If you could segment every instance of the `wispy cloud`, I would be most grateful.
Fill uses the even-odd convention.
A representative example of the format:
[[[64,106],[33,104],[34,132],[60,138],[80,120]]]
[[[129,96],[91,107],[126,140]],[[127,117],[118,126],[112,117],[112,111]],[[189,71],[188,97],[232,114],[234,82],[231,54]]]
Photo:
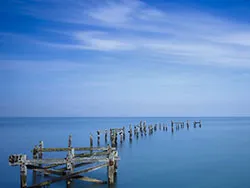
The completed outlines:
[[[126,51],[151,60],[157,59],[163,62],[220,66],[225,67],[229,66],[246,68],[250,68],[250,41],[250,27],[247,25],[235,23],[229,20],[211,15],[211,14],[188,10],[184,11],[180,9],[171,9],[170,5],[164,9],[153,7],[139,0],[126,0],[85,1],[74,1],[70,0],[60,1],[56,0],[52,1],[29,1],[29,4],[22,2],[20,6],[25,13],[39,18],[52,20],[62,22],[66,24],[73,24],[73,29],[58,32],[58,41],[57,43],[49,39],[41,41],[41,44],[45,44],[51,47],[75,50],[92,50],[109,52],[114,53],[121,51]],[[84,30],[80,29],[75,29],[77,24],[86,26]],[[71,43],[60,41],[60,37],[72,41]],[[44,9],[37,9],[38,5]]]

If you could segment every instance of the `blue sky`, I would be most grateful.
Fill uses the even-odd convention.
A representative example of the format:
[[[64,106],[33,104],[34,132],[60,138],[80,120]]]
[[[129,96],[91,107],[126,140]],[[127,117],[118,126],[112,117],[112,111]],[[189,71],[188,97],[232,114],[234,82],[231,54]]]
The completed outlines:
[[[171,0],[165,1],[159,0],[138,1],[134,0],[18,0],[1,1],[0,12],[0,116],[250,116],[250,0]]]

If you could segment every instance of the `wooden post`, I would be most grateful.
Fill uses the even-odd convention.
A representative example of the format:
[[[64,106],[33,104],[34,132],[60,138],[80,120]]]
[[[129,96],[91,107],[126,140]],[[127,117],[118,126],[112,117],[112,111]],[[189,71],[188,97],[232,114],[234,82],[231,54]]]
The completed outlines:
[[[93,147],[93,137],[91,133],[90,134],[90,147]]]
[[[161,130],[161,123],[159,123],[159,130]]]
[[[72,135],[69,135],[68,142],[68,148],[71,148],[72,146]]]
[[[109,156],[109,160],[108,171],[108,182],[109,184],[113,184],[114,182],[115,165],[114,162],[115,164],[114,156],[112,152],[111,152]]]
[[[43,157],[43,151],[44,145],[43,141],[40,141],[39,144],[39,150],[38,155],[38,159],[42,159]],[[42,164],[39,164],[39,167],[42,167]],[[41,174],[41,173],[40,172],[40,174]]]
[[[107,143],[107,138],[108,130],[105,130],[105,143]]]
[[[43,158],[43,151],[42,151],[44,146],[43,141],[40,141],[39,144],[39,149],[38,158],[41,159]]]
[[[74,165],[72,160],[74,157],[74,148],[68,147],[71,148],[68,152],[68,154],[66,158],[66,174],[68,175],[72,173],[73,173],[74,169]],[[72,181],[72,179],[70,179],[66,181],[67,185],[69,185]]]
[[[131,126],[128,132],[129,132],[129,139],[132,140],[132,129]]]
[[[189,121],[187,119],[187,129],[189,129]]]
[[[166,123],[165,130],[166,132],[168,129],[167,125]]]
[[[97,134],[97,144],[99,147],[100,143],[100,131],[98,129]]]
[[[123,131],[121,130],[119,134],[120,134],[120,143],[124,142],[123,141]]]
[[[113,161],[115,162],[114,166],[115,170],[114,175],[117,175],[118,167],[118,161],[117,160]],[[117,157],[118,157],[118,151],[114,151],[114,156]]]
[[[123,127],[123,140],[125,140],[125,127]]]
[[[199,122],[199,126],[201,129],[201,119]]]
[[[33,149],[33,153],[32,151],[33,156],[33,160],[37,160],[38,156],[38,146],[36,145]],[[33,182],[33,184],[36,184],[37,183],[36,178],[37,180],[37,174],[35,170],[33,170],[32,174],[33,178],[32,176]]]
[[[27,167],[25,163],[27,157],[25,156],[27,155],[22,155],[22,160],[21,158],[22,164],[20,166],[20,176],[21,188],[26,188],[27,186]]]

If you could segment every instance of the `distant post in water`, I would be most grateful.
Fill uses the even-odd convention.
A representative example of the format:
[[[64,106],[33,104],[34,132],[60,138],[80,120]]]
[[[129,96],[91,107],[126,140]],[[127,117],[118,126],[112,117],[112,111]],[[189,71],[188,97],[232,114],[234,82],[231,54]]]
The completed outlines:
[[[97,143],[99,147],[100,144],[100,130],[98,130],[97,133]]]
[[[108,132],[109,131],[105,130],[105,143],[107,143],[107,136]]]
[[[93,137],[91,133],[90,134],[90,147],[93,147]]]

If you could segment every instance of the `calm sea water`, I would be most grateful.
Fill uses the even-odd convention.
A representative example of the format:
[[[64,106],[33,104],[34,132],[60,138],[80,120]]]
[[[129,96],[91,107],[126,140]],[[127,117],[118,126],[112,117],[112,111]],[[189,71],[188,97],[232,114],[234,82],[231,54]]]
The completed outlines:
[[[202,128],[181,129],[172,135],[170,131],[166,132],[158,130],[154,135],[136,139],[130,144],[127,136],[124,144],[118,146],[119,153],[121,160],[119,163],[117,181],[115,187],[120,188],[131,187],[152,187],[191,188],[250,188],[250,118],[0,118],[0,147],[1,151],[0,160],[0,187],[6,188],[19,187],[19,167],[8,167],[8,155],[16,153],[26,153],[31,158],[32,156],[30,152],[34,145],[38,144],[39,140],[43,140],[45,147],[66,147],[69,133],[73,135],[73,146],[89,146],[89,133],[91,132],[95,134],[98,129],[107,129],[113,127],[129,126],[129,124],[138,124],[140,120],[145,120],[149,123],[167,122],[169,124],[171,119],[181,121],[202,119],[203,124]],[[99,185],[86,183],[79,181],[73,181],[71,188],[90,187],[96,187],[101,188],[108,187],[108,185]],[[107,181],[106,169],[102,169],[89,174],[93,177],[97,177]],[[51,186],[56,188],[65,187],[65,182],[60,182]],[[104,145],[104,137],[101,137],[101,145]],[[29,184],[33,181],[29,173]],[[96,136],[94,142],[96,144]]]

